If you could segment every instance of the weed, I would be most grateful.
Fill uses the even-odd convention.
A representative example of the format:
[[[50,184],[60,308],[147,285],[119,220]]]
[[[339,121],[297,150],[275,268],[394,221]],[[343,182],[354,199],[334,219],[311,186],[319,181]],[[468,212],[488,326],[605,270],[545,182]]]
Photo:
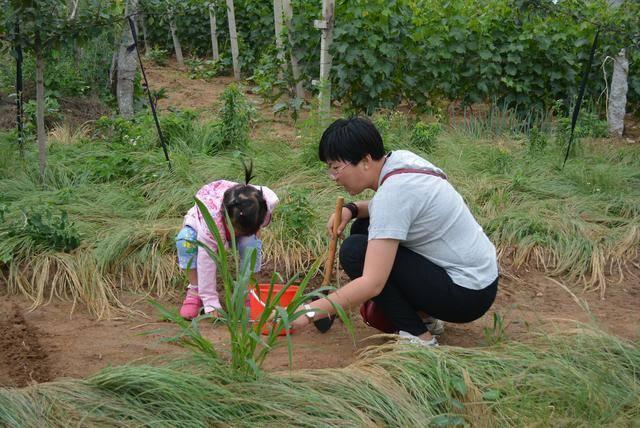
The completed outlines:
[[[507,339],[506,330],[506,326],[503,317],[499,313],[495,312],[493,314],[493,323],[491,327],[483,327],[483,333],[484,339],[486,344],[490,346],[505,342]]]
[[[67,145],[77,144],[89,140],[90,128],[86,125],[82,125],[74,129],[68,124],[63,123],[55,126],[49,133],[49,142]]]
[[[579,117],[574,130],[574,138],[570,153],[571,156],[575,156],[582,152],[581,140],[585,138],[602,138],[608,136],[608,125],[606,121],[598,119],[598,115],[592,112],[582,112]],[[558,119],[556,129],[556,141],[562,148],[568,144],[571,132],[571,123],[572,121],[570,117],[563,117]]]
[[[510,171],[513,166],[514,162],[513,156],[508,149],[501,147],[489,146],[480,151],[474,153],[474,159],[473,164],[478,170],[490,172],[496,174],[504,174]]]
[[[23,221],[9,224],[3,225],[4,233],[8,237],[26,239],[32,242],[35,248],[42,250],[49,250],[69,252],[78,247],[81,241],[80,236],[73,222],[69,221],[67,212],[61,209],[58,215],[54,213],[47,207],[43,207],[22,211]]]
[[[251,90],[259,95],[268,102],[273,104],[273,111],[276,115],[288,112],[295,123],[298,119],[301,111],[305,105],[305,101],[296,96],[296,86],[299,82],[294,78],[288,54],[282,57],[277,56],[275,46],[271,45],[268,49],[263,52],[253,74],[249,79],[256,84]]]
[[[159,100],[166,99],[168,98],[167,89],[163,87],[159,87],[161,88],[151,90],[151,96],[155,107],[156,106],[157,108],[158,102]]]
[[[65,118],[60,111],[60,106],[58,100],[55,98],[50,96],[46,96],[44,109],[45,125],[50,126],[61,121]],[[24,113],[27,120],[24,129],[26,135],[35,135],[36,131],[36,100],[30,100],[24,104]]]
[[[548,138],[546,134],[542,132],[539,128],[533,127],[531,130],[527,140],[529,153],[533,155],[541,153],[545,150],[548,144]]]
[[[288,194],[284,201],[278,207],[277,215],[283,219],[286,225],[286,230],[290,233],[292,238],[298,237],[309,232],[314,223],[315,217],[309,201],[308,191],[293,189]]]
[[[513,136],[528,135],[532,129],[537,127],[544,132],[548,132],[551,128],[551,122],[553,109],[543,110],[536,108],[531,108],[527,110],[509,107],[507,103],[498,104],[497,100],[493,100],[487,111],[480,109],[476,111],[472,107],[464,106],[462,109],[462,116],[461,121],[454,117],[450,118],[452,127],[453,128],[463,133],[476,138],[502,136]]]
[[[221,74],[221,72],[224,68],[224,62],[221,60],[216,61],[212,60],[204,60],[197,58],[194,58],[184,61],[189,70],[189,79],[196,79],[209,80]]]
[[[199,115],[197,113],[191,110],[174,110],[163,114],[160,120],[163,135],[168,143],[170,144],[174,143],[177,139],[186,137],[193,132],[193,124]]]
[[[149,59],[154,62],[158,66],[162,67],[167,65],[169,56],[168,51],[164,49],[155,46],[148,50],[150,51],[145,52],[145,57]]]
[[[194,123],[191,130],[186,134],[176,138],[173,143],[174,148],[190,154],[214,155],[222,149],[220,132],[221,122],[214,122],[212,123]]]
[[[442,126],[438,123],[429,123],[419,122],[415,124],[410,140],[411,144],[427,153],[432,153],[435,145],[437,136],[442,132]]]
[[[238,85],[232,84],[227,87],[222,94],[221,98],[223,105],[220,111],[220,119],[221,123],[220,130],[220,140],[222,148],[232,148],[241,149],[246,147],[248,143],[250,126],[252,120],[255,114],[255,109],[251,104]]]

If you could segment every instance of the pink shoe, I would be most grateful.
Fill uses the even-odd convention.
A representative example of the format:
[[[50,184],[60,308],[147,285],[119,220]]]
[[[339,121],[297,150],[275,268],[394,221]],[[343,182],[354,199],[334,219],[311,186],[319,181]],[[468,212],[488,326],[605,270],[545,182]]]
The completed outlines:
[[[179,313],[184,318],[190,320],[197,317],[200,313],[200,311],[203,306],[203,302],[199,297],[197,291],[193,289],[188,290]]]

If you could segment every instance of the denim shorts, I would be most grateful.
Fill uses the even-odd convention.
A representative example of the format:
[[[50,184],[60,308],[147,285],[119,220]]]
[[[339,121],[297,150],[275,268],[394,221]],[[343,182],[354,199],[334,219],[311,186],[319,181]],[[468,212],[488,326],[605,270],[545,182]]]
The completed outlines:
[[[197,257],[198,247],[196,242],[197,240],[197,233],[191,226],[184,226],[180,231],[176,237],[176,243],[178,258],[178,264],[181,269],[186,269],[188,268],[194,270],[197,268]]]
[[[197,240],[197,233],[191,226],[184,226],[180,231],[176,237],[176,243],[178,259],[178,264],[181,269],[186,269],[197,270],[197,255],[198,251]],[[254,268],[254,272],[259,272],[261,268],[262,241],[254,235],[250,236],[238,238],[237,243],[238,252],[243,265],[250,262],[246,260],[252,253],[254,249],[256,253],[256,262]]]

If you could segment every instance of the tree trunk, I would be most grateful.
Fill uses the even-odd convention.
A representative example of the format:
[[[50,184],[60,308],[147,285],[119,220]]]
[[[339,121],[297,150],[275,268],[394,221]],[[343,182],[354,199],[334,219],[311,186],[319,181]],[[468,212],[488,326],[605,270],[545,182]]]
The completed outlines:
[[[334,19],[335,0],[323,0],[323,21],[316,21],[316,27],[322,29],[321,40],[320,75],[319,111],[322,120],[326,121],[329,116],[331,97],[331,90],[330,73],[332,62],[332,57],[329,50],[332,40],[332,35]]]
[[[41,182],[44,182],[46,163],[47,138],[45,128],[44,118],[45,104],[45,98],[44,93],[45,89],[44,84],[44,62],[41,43],[39,34],[36,34],[35,43],[36,77],[36,115],[37,137],[39,152],[39,173]]]
[[[608,103],[607,119],[609,126],[609,131],[612,136],[622,137],[624,129],[624,121],[626,106],[628,86],[627,80],[629,69],[629,62],[626,56],[626,52],[623,48],[614,59],[613,73]]]
[[[629,64],[626,55],[625,49],[621,49],[617,56],[614,59],[614,65],[611,86],[608,103],[607,119],[609,127],[609,131],[611,135],[621,137],[624,129],[624,119],[626,107],[628,84],[628,80]],[[623,0],[609,0],[608,2],[610,7],[616,9],[622,4]]]
[[[170,23],[170,30],[173,42],[176,58],[178,65],[182,67],[184,63],[182,51],[179,39],[177,35],[176,30],[175,18],[172,16]]]
[[[233,0],[226,0],[228,18],[228,22],[231,45],[234,74],[235,79],[239,81],[241,77],[241,73],[239,61],[239,54],[237,37],[235,16]]]
[[[293,12],[290,0],[282,0],[285,23],[288,30],[287,32],[290,49],[290,57],[293,77],[296,83],[296,97],[303,100],[305,96],[304,88],[297,56],[294,50],[293,41],[293,25],[292,20],[293,16]]]
[[[210,28],[211,34],[212,52],[212,56],[214,61],[219,61],[219,50],[217,38],[217,24],[214,6],[215,5],[211,4],[209,6]]]
[[[125,118],[131,118],[134,113],[133,102],[134,82],[137,65],[135,49],[128,51],[128,47],[134,43],[130,27],[127,21],[123,26],[123,33],[118,54],[117,86],[116,93],[120,115]],[[137,12],[138,0],[127,0],[125,11],[125,16]]]

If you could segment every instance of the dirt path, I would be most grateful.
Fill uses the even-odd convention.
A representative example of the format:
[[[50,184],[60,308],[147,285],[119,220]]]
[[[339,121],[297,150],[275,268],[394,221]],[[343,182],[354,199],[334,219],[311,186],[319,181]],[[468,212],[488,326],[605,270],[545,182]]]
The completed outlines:
[[[151,64],[147,72],[150,86],[153,90],[166,89],[166,98],[159,100],[158,105],[161,111],[174,107],[191,109],[201,113],[203,117],[208,118],[215,117],[220,107],[219,97],[227,86],[235,81],[232,77],[217,77],[207,81],[199,79],[191,79],[187,77],[185,72],[180,70],[174,62],[170,62],[168,67],[157,67]],[[271,110],[272,106],[265,102],[259,97],[251,93],[248,85],[242,84],[247,96],[254,105],[259,116],[256,128],[267,127],[271,137],[285,139],[291,142],[295,141],[296,133],[291,121],[286,115],[276,117]]]
[[[138,360],[151,361],[161,358],[174,358],[186,351],[175,345],[162,342],[162,337],[168,337],[177,330],[170,324],[158,321],[149,306],[136,306],[148,313],[150,317],[132,316],[103,321],[94,321],[83,309],[78,309],[71,315],[71,303],[54,302],[30,312],[28,302],[17,296],[0,298],[0,386],[19,386],[66,377],[85,377],[109,365],[118,365]],[[593,318],[603,329],[627,339],[640,340],[640,284],[636,281],[629,281],[610,288],[606,300],[600,300],[596,293],[580,294],[576,297],[589,307],[590,313],[585,312],[558,283],[539,274],[531,273],[527,282],[503,280],[494,308],[481,319],[466,325],[447,324],[446,332],[439,340],[444,345],[469,347],[486,345],[487,334],[492,339],[523,339],[542,326],[544,331],[567,325],[561,323],[555,324],[554,320],[577,320],[586,322]],[[354,361],[359,350],[369,345],[382,342],[382,338],[370,338],[378,332],[366,326],[358,314],[353,314],[355,343],[342,324],[337,323],[328,334],[320,334],[312,327],[296,333],[293,337],[294,350],[293,365],[294,369],[307,368],[342,367]],[[223,355],[228,349],[228,337],[224,327],[203,324],[203,332]],[[274,351],[265,365],[268,370],[286,369],[288,365],[287,349],[283,346]],[[503,327],[494,328],[494,314],[499,314]],[[164,301],[165,306],[178,305],[178,301]]]

